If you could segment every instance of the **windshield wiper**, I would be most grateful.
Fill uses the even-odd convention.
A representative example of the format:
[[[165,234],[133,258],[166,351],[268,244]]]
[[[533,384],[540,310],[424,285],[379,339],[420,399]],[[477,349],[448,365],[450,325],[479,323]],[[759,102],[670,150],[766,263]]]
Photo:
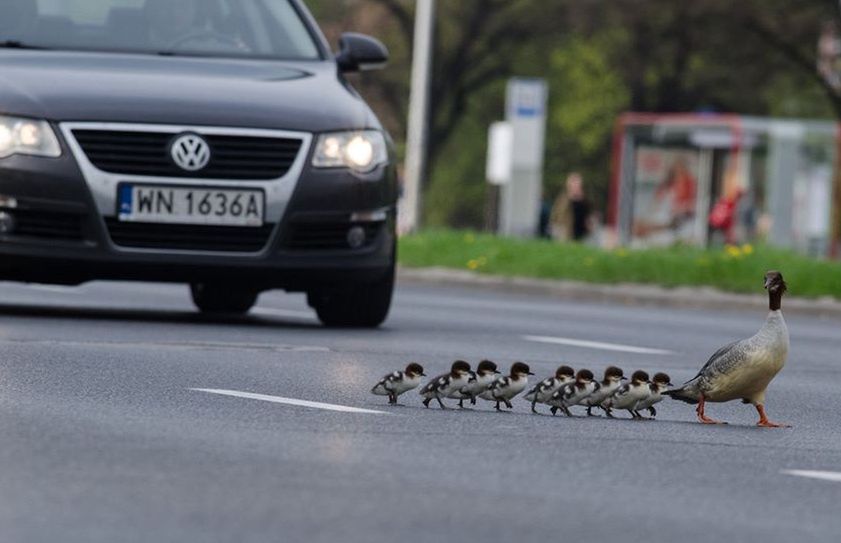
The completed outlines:
[[[0,40],[0,48],[18,49],[39,50],[44,50],[48,49],[47,47],[39,46],[25,43],[19,40],[6,40],[4,41]]]

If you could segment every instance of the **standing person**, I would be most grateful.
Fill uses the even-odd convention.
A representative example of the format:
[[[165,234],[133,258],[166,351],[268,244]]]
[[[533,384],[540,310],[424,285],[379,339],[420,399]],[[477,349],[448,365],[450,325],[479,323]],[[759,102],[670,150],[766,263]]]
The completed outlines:
[[[737,213],[740,202],[745,193],[740,183],[738,168],[735,161],[726,170],[724,178],[722,193],[711,210],[708,221],[712,232],[713,243],[718,245],[722,242],[728,244],[735,244],[737,240]]]
[[[590,217],[592,207],[584,192],[583,179],[580,173],[574,172],[569,175],[566,181],[566,190],[559,195],[553,206],[550,219],[552,237],[556,240],[582,242],[590,232]]]
[[[658,189],[655,197],[659,200],[667,200],[670,205],[670,226],[678,231],[681,225],[688,221],[691,222],[694,218],[696,210],[697,182],[692,174],[684,157],[679,157],[675,162],[664,181]]]

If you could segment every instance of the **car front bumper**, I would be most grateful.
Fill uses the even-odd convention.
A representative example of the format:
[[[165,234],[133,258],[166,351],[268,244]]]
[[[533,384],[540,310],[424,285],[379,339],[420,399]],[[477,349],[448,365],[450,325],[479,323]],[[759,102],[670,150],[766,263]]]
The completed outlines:
[[[182,282],[237,281],[262,289],[279,288],[304,291],[331,284],[379,280],[392,269],[395,253],[396,173],[392,165],[382,166],[370,174],[358,175],[346,170],[320,170],[309,167],[311,156],[309,139],[288,179],[244,183],[219,180],[173,179],[110,175],[92,168],[65,130],[61,130],[62,157],[54,159],[18,155],[0,160],[0,211],[14,222],[12,230],[0,234],[0,280],[66,284],[76,284],[93,280],[137,280]],[[116,199],[116,187],[108,185],[120,181],[151,182],[158,184],[209,186],[258,187],[265,190],[274,208],[270,209],[260,239],[254,231],[238,230],[254,247],[245,251],[215,250],[210,246],[195,251],[188,247],[190,236],[202,236],[204,243],[212,242],[215,231],[175,227],[132,225],[134,230],[125,233],[116,216],[116,206],[107,201],[111,190]],[[346,243],[346,233],[356,226],[365,232],[365,242],[355,249]],[[167,240],[178,239],[177,248],[167,247]],[[125,240],[142,239],[140,244]],[[164,237],[154,240],[157,231]]]

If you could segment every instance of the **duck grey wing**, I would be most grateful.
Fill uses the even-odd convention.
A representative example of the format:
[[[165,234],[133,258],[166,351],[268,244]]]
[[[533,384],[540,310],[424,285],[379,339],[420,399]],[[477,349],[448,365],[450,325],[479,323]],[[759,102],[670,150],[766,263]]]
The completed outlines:
[[[743,340],[732,343],[721,348],[713,354],[695,377],[683,384],[680,388],[664,392],[665,395],[677,400],[692,404],[697,404],[709,381],[720,375],[727,373],[737,366],[745,361],[747,349]]]
[[[718,375],[727,373],[740,364],[746,359],[746,349],[743,341],[737,341],[721,348],[713,354],[706,364],[702,367],[697,376],[689,382],[699,378],[702,380],[708,379]]]

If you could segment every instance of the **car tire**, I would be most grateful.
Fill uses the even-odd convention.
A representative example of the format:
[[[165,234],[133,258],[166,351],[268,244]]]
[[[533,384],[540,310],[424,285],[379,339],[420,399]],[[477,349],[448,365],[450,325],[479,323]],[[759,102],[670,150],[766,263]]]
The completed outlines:
[[[190,285],[192,298],[195,305],[202,313],[217,314],[234,314],[239,315],[246,314],[255,304],[259,295],[259,291],[234,287],[217,283],[194,283]]]
[[[332,327],[359,328],[375,328],[380,326],[386,319],[389,314],[394,287],[394,271],[393,267],[383,279],[370,283],[357,283],[346,285],[341,289],[311,291],[307,294],[309,304],[316,312],[319,319],[325,326]]]

